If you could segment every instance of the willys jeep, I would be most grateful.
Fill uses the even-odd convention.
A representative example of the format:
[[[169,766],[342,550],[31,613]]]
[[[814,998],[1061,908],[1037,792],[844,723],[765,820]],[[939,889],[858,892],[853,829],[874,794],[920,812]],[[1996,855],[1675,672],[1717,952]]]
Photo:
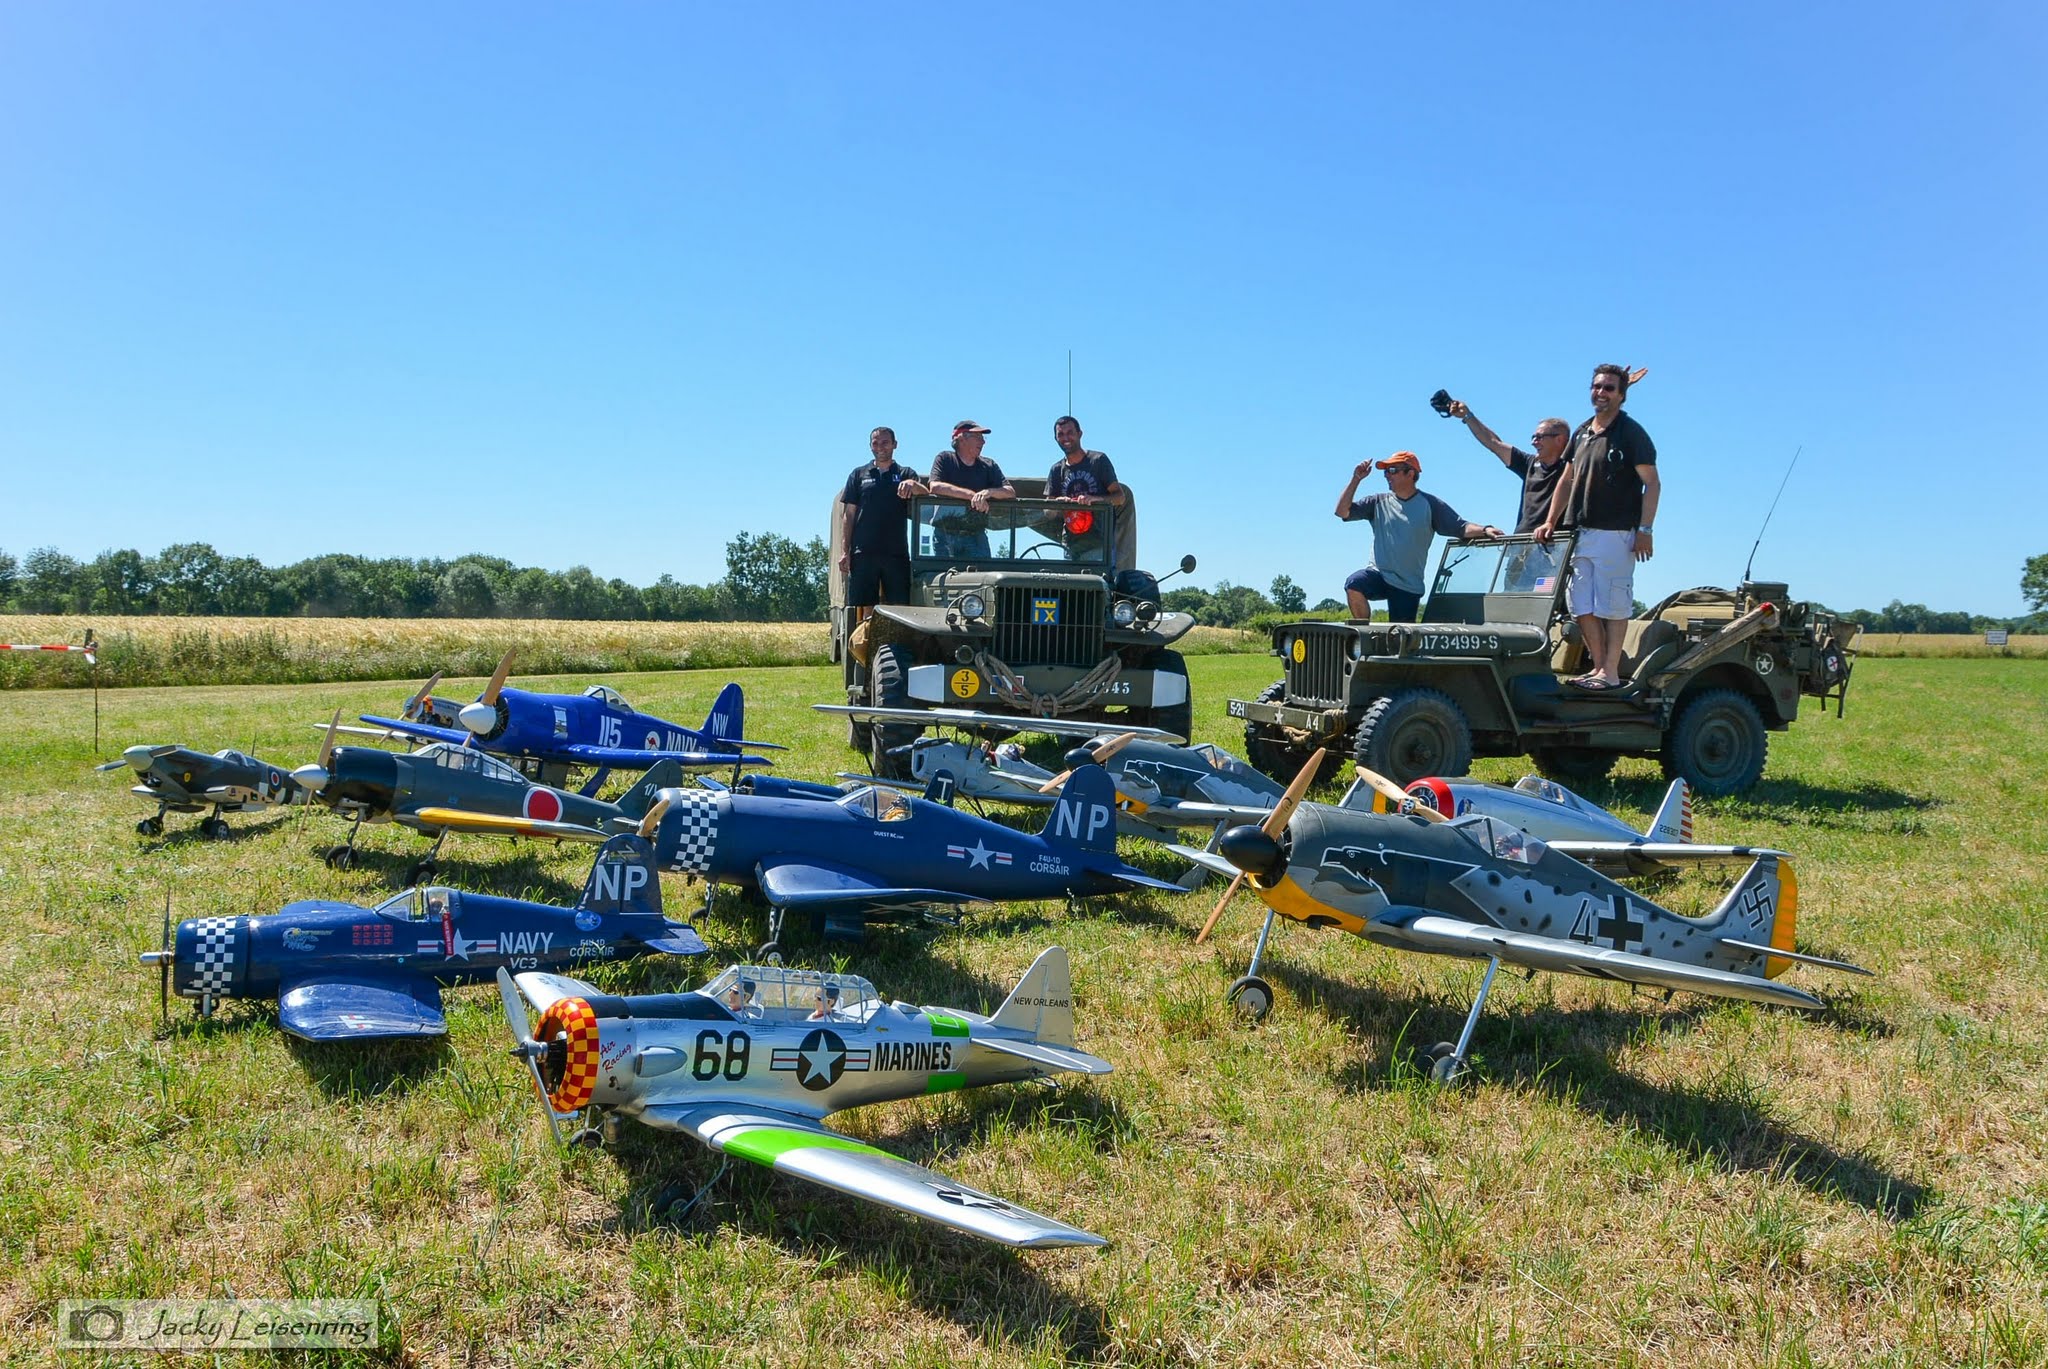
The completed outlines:
[[[1657,756],[1667,777],[1683,776],[1703,797],[1739,793],[1752,787],[1764,771],[1769,731],[1782,731],[1796,717],[1801,694],[1842,704],[1854,662],[1847,643],[1855,631],[1826,612],[1789,599],[1784,583],[1745,582],[1733,591],[1704,587],[1676,593],[1626,623],[1620,689],[1584,690],[1566,682],[1576,670],[1591,666],[1563,600],[1572,537],[1560,536],[1547,546],[1525,536],[1446,544],[1422,623],[1302,622],[1275,628],[1273,641],[1286,675],[1254,700],[1230,700],[1230,715],[1244,720],[1248,759],[1275,779],[1290,779],[1317,747],[1329,747],[1402,784],[1424,775],[1463,775],[1474,756],[1530,755],[1541,772],[1571,785],[1603,779],[1619,755]]]
[[[877,605],[866,617],[846,604],[846,576],[838,570],[840,521],[834,504],[830,587],[833,660],[841,665],[849,704],[892,708],[946,707],[1016,715],[1020,732],[1036,717],[1150,725],[1186,738],[1192,722],[1186,663],[1170,646],[1194,626],[1191,615],[1161,610],[1159,578],[1137,568],[1135,500],[1121,508],[1044,500],[1042,479],[1018,478],[1011,482],[1019,498],[993,502],[984,514],[959,501],[923,497],[913,500],[910,603]],[[898,779],[908,774],[904,751],[923,729],[914,724],[849,719],[849,745],[869,752],[874,774]],[[1196,566],[1191,555],[1179,563],[1182,574]]]

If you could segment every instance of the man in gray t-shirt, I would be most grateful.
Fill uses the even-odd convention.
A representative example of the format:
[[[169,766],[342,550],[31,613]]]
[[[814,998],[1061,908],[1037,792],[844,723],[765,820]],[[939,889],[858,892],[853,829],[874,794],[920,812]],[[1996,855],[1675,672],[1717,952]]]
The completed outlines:
[[[1371,616],[1370,599],[1385,599],[1391,622],[1417,621],[1429,548],[1433,535],[1470,538],[1504,536],[1498,527],[1468,523],[1443,501],[1416,488],[1421,463],[1414,452],[1400,451],[1383,461],[1360,461],[1336,504],[1335,515],[1346,521],[1370,520],[1374,531],[1373,554],[1366,567],[1347,578],[1345,588],[1351,617],[1364,621]],[[1375,467],[1386,473],[1390,491],[1356,498],[1357,486]]]

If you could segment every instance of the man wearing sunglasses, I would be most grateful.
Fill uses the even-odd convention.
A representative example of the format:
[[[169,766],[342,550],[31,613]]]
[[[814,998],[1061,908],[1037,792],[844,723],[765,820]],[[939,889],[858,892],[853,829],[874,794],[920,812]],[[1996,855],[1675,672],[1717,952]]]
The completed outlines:
[[[1642,426],[1621,410],[1630,378],[1623,366],[1596,366],[1590,388],[1595,415],[1576,430],[1570,444],[1567,472],[1558,485],[1544,523],[1535,530],[1535,537],[1546,542],[1558,528],[1577,527],[1579,534],[1571,564],[1567,600],[1596,668],[1567,682],[1594,691],[1622,687],[1619,666],[1627,622],[1633,613],[1633,567],[1653,555],[1653,527],[1661,491],[1654,444]]]
[[[1414,452],[1400,451],[1385,460],[1359,462],[1335,506],[1336,516],[1346,521],[1370,521],[1373,529],[1373,554],[1367,566],[1346,579],[1344,588],[1352,618],[1370,620],[1372,598],[1386,601],[1390,622],[1414,622],[1418,618],[1428,551],[1433,535],[1471,538],[1504,536],[1498,527],[1468,523],[1442,500],[1417,488],[1421,460]],[[1385,472],[1389,491],[1356,498],[1357,486],[1376,468]]]
[[[1569,427],[1561,418],[1540,419],[1531,438],[1533,454],[1511,445],[1476,417],[1464,402],[1455,399],[1448,401],[1448,414],[1463,421],[1472,436],[1502,461],[1503,465],[1524,483],[1516,534],[1530,533],[1545,521],[1555,486],[1565,468],[1564,458],[1571,433]]]

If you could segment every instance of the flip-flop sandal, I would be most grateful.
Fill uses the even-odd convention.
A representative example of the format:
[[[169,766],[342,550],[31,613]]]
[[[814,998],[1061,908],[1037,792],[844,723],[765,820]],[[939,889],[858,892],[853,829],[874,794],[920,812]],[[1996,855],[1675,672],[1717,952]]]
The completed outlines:
[[[1619,681],[1609,681],[1596,675],[1583,678],[1572,682],[1576,687],[1585,690],[1598,692],[1618,689],[1622,687]]]

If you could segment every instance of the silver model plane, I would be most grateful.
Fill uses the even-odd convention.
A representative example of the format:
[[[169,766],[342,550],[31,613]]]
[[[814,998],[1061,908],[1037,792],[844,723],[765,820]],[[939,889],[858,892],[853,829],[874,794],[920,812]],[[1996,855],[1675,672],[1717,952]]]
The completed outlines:
[[[1762,849],[1718,908],[1700,918],[1668,911],[1501,819],[1477,814],[1432,821],[1419,814],[1388,814],[1299,802],[1321,754],[1317,754],[1263,825],[1232,828],[1220,840],[1217,854],[1176,847],[1181,855],[1246,879],[1269,911],[1247,974],[1231,986],[1230,998],[1257,1018],[1271,1007],[1272,989],[1258,975],[1276,916],[1344,931],[1392,948],[1487,960],[1487,971],[1458,1041],[1431,1050],[1433,1077],[1448,1081],[1464,1071],[1477,1020],[1501,964],[1803,1008],[1824,1007],[1819,997],[1775,980],[1796,963],[1863,974],[1861,967],[1798,952],[1793,945],[1798,885],[1786,853]],[[1237,886],[1233,883],[1201,932],[1206,937]]]
[[[995,1242],[1022,1247],[1101,1246],[1104,1238],[946,1178],[823,1125],[825,1116],[851,1107],[963,1088],[1040,1079],[1063,1073],[1108,1074],[1110,1063],[1076,1049],[1068,961],[1061,947],[1043,951],[994,1015],[881,1000],[871,983],[857,976],[762,965],[735,965],[694,993],[612,997],[570,978],[546,973],[498,974],[507,1018],[554,1130],[588,1108],[598,1127],[585,1126],[569,1139],[588,1145],[616,1139],[620,1117],[692,1136],[710,1148]],[[541,1016],[530,1031],[523,999]]]

